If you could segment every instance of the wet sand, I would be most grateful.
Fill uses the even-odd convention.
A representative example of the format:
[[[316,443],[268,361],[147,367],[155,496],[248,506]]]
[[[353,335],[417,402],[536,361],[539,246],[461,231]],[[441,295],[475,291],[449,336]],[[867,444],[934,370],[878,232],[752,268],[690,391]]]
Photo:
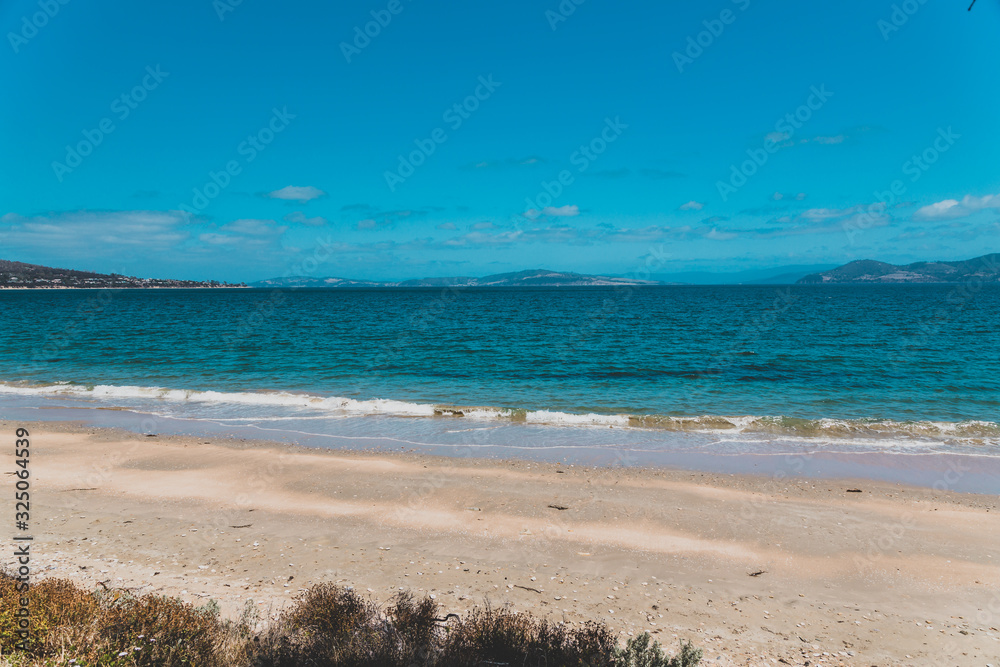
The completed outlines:
[[[236,614],[248,601],[271,615],[309,583],[335,580],[385,602],[401,588],[434,595],[447,612],[459,612],[487,600],[570,623],[601,619],[624,636],[647,630],[668,647],[685,637],[705,650],[706,664],[985,665],[1000,657],[1000,514],[996,496],[965,494],[866,480],[833,480],[702,473],[655,468],[602,468],[544,462],[443,458],[419,454],[316,450],[275,443],[175,436],[146,437],[123,431],[57,423],[31,424],[2,422],[0,430],[12,436],[16,425],[31,428],[33,567],[45,576],[67,576],[89,587],[103,584],[177,596],[199,604],[215,598],[226,614]]]

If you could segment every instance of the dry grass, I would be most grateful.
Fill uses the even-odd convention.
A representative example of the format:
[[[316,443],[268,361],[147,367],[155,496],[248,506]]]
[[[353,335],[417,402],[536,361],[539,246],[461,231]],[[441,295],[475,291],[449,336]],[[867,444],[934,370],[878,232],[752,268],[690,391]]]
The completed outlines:
[[[89,592],[66,580],[48,580],[32,585],[27,595],[31,612],[32,637],[24,650],[17,650],[17,611],[21,597],[11,576],[0,572],[0,666],[35,667],[55,665],[118,667],[195,665],[209,667],[290,667],[304,665],[315,667],[466,667],[477,665],[592,667],[694,667],[701,653],[685,647],[677,658],[668,658],[645,634],[622,647],[618,647],[614,636],[604,624],[590,623],[575,629],[504,608],[474,608],[464,619],[452,615],[443,620],[438,605],[430,598],[417,599],[403,592],[383,609],[349,589],[322,583],[307,590],[275,621],[260,631],[252,603],[238,621],[222,620],[214,603],[199,608],[176,599],[153,595],[136,596],[122,590]]]

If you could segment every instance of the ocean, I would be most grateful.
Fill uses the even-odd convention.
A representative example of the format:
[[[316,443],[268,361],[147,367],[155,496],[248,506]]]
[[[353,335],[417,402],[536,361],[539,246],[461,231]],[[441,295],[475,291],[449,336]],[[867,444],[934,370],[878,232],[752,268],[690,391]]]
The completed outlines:
[[[298,442],[313,446],[419,450],[478,455],[509,455],[603,462],[685,461],[684,456],[781,455],[828,453],[927,453],[1000,458],[1000,285],[646,286],[642,287],[211,290],[0,290],[0,416],[9,419],[66,419],[149,432],[222,434]]]

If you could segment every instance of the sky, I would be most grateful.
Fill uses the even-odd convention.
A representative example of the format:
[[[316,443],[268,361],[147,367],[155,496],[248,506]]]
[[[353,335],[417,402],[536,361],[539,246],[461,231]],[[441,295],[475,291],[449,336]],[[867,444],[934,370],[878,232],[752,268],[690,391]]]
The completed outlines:
[[[446,3],[429,0],[318,1],[186,0],[154,4],[72,0],[7,0],[0,4],[0,91],[0,258],[77,269],[152,277],[249,281],[289,274],[390,280],[434,276],[475,276],[533,268],[621,275],[738,271],[788,265],[839,264],[865,257],[897,263],[968,258],[1000,250],[1000,187],[996,40],[1000,30],[1000,1],[956,2],[932,0],[781,3],[765,0],[712,0],[696,3],[517,0]]]

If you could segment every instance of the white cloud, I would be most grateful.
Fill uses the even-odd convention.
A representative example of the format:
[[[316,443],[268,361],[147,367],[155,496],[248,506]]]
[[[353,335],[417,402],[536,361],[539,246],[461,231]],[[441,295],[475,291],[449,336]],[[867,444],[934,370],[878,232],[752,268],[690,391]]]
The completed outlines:
[[[692,200],[684,204],[679,207],[679,210],[686,211],[701,211],[706,204]]]
[[[925,221],[945,220],[966,217],[980,210],[1000,208],[1000,194],[977,197],[967,195],[960,201],[953,199],[947,199],[920,208],[914,214],[914,219]]]
[[[267,197],[278,199],[287,200],[293,200],[301,202],[307,202],[325,195],[325,192],[313,186],[289,186],[270,192]]]
[[[579,215],[579,209],[577,205],[566,205],[559,207],[548,206],[539,211],[534,209],[530,209],[524,213],[524,216],[530,218],[536,218],[542,215],[558,217],[571,217]]]
[[[800,218],[810,221],[821,221],[844,217],[852,215],[860,211],[862,207],[858,206],[843,209],[817,208],[806,210],[799,215]]]
[[[551,216],[564,217],[570,217],[579,215],[579,209],[577,205],[566,205],[559,207],[554,207],[550,206],[542,209],[542,214]]]

